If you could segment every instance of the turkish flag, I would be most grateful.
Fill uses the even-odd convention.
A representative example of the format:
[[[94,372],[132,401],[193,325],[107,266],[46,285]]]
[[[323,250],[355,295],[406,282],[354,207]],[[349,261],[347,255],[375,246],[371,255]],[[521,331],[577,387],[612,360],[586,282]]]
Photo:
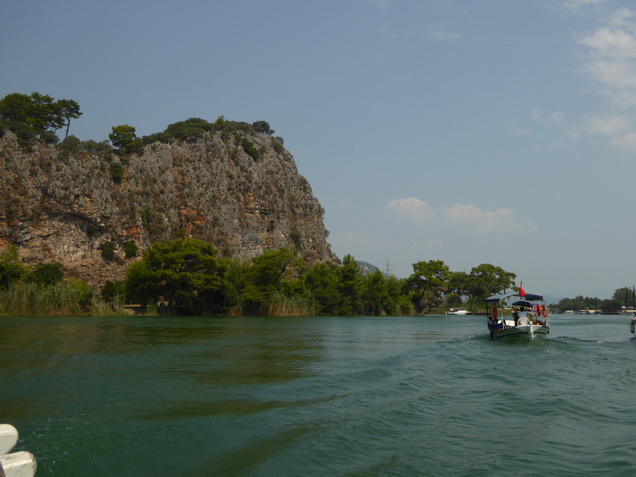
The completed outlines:
[[[522,286],[522,282],[521,281],[519,288],[519,295],[522,299],[526,294]]]

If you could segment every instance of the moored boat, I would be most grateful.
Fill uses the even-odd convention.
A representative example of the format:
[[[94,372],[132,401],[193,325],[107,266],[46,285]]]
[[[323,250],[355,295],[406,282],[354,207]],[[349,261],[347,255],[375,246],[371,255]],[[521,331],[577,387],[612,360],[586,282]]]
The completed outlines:
[[[549,332],[550,327],[549,308],[545,305],[543,295],[527,293],[520,286],[520,292],[508,294],[492,296],[486,299],[487,306],[492,306],[492,310],[488,314],[487,323],[491,339],[515,336],[522,336],[530,338],[546,336]],[[510,309],[509,317],[505,314]]]
[[[462,308],[450,308],[446,311],[446,315],[465,315],[470,314],[470,312]]]

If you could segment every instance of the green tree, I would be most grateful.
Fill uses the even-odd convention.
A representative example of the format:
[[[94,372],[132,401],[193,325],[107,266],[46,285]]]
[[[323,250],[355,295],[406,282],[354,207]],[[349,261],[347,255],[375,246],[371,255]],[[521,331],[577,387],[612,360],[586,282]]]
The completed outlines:
[[[124,287],[124,283],[121,281],[114,282],[110,281],[106,281],[102,289],[101,294],[102,298],[106,301],[110,303],[119,303],[124,301],[125,293]]]
[[[252,143],[247,139],[243,137],[240,141],[242,147],[245,152],[252,157],[256,161],[260,159],[262,155],[260,150],[256,149]]]
[[[57,263],[45,263],[37,266],[33,271],[28,274],[27,280],[30,282],[46,285],[51,285],[58,284],[63,279],[64,275],[61,265]]]
[[[407,289],[417,312],[423,314],[428,313],[431,309],[441,307],[445,302],[445,295],[448,289],[447,279],[450,273],[449,267],[442,260],[431,260],[427,262],[421,261],[413,264],[413,274],[407,279]]]
[[[112,147],[108,141],[106,140],[99,142],[92,140],[81,141],[80,147],[81,151],[97,155],[103,158],[107,158],[111,155],[113,151]]]
[[[64,152],[72,154],[80,153],[81,149],[82,143],[79,138],[73,135],[69,135],[71,136],[66,137],[63,142],[59,145],[59,149]]]
[[[164,139],[173,138],[184,140],[190,139],[201,136],[206,132],[212,129],[213,125],[207,121],[199,118],[190,118],[186,120],[171,124],[166,128],[163,134]]]
[[[83,114],[80,111],[80,107],[78,103],[72,100],[63,99],[57,101],[58,113],[61,118],[66,122],[65,139],[66,141],[69,132],[71,119],[75,119],[79,118]]]
[[[0,128],[7,128],[13,131],[22,139],[26,140],[36,137],[53,143],[58,142],[54,132],[66,125],[66,134],[64,138],[68,137],[71,119],[75,119],[81,116],[80,107],[76,101],[64,99],[55,101],[51,96],[33,92],[30,96],[19,93],[11,93],[0,100]]]
[[[302,277],[306,287],[309,291],[311,295],[311,299],[314,305],[315,313],[319,315],[333,315],[337,313],[337,309],[341,299],[339,288],[339,273],[338,266],[324,263],[318,263],[309,269]]]
[[[394,314],[395,310],[395,306],[390,295],[387,280],[378,268],[373,272],[368,274],[362,279],[361,296],[363,303],[363,313],[366,315],[377,315]]]
[[[612,298],[617,301],[621,303],[621,305],[631,309],[635,305],[636,301],[636,297],[633,290],[628,287],[624,287],[622,288],[616,289],[614,293]]]
[[[109,138],[114,147],[115,147],[122,153],[126,154],[140,151],[143,147],[143,143],[140,139],[136,137],[136,130],[133,126],[127,125],[112,126],[112,133],[109,134]]]
[[[19,93],[11,93],[4,97],[0,102],[0,125],[13,131],[22,139],[27,140],[36,137],[40,137],[59,128],[61,123],[53,98],[49,96],[34,92],[30,96]]]
[[[15,245],[12,245],[0,251],[0,288],[7,289],[13,284],[19,281],[27,274],[27,270],[20,260],[18,249]]]
[[[138,247],[135,242],[131,241],[128,241],[124,246],[125,257],[128,258],[133,258],[137,256],[138,251]]]
[[[265,312],[275,295],[281,293],[285,280],[289,279],[290,269],[297,259],[297,251],[289,248],[282,248],[278,250],[268,250],[261,255],[252,259],[243,271],[238,286],[245,311],[252,314]]]
[[[469,275],[464,272],[450,272],[447,278],[448,286],[447,305],[452,306],[462,306],[462,297],[469,295]]]
[[[361,269],[358,263],[352,255],[348,254],[343,257],[343,263],[339,270],[338,290],[341,298],[338,308],[338,314],[348,316],[362,314],[362,305],[360,299],[362,280]]]
[[[272,135],[276,132],[272,129],[271,130],[269,123],[265,121],[257,121],[253,123],[252,122],[252,126],[256,132],[260,132],[264,133],[268,135]]]
[[[123,165],[119,162],[112,162],[110,165],[110,171],[112,180],[117,184],[121,183],[122,180],[124,175],[124,169]]]
[[[80,279],[70,278],[66,284],[66,287],[73,291],[77,298],[77,300],[80,306],[84,311],[88,311],[93,303],[94,296],[94,292],[90,286],[86,281]]]
[[[110,241],[105,241],[107,242],[102,243],[98,248],[101,252],[103,259],[110,261],[115,259],[116,244]]]
[[[231,304],[228,299],[232,297],[231,288],[225,278],[228,266],[227,259],[218,258],[218,252],[212,245],[199,239],[190,238],[185,240],[176,240],[155,244],[143,252],[142,260],[131,265],[127,272],[124,284],[127,299],[145,305],[151,303],[166,302],[168,311],[183,315],[216,313],[223,312]]]
[[[499,293],[502,293],[511,288],[515,285],[516,274],[507,272],[500,267],[489,264],[482,264],[471,269],[467,283],[467,290],[471,297],[470,304],[471,310],[475,300],[481,304],[486,297]]]

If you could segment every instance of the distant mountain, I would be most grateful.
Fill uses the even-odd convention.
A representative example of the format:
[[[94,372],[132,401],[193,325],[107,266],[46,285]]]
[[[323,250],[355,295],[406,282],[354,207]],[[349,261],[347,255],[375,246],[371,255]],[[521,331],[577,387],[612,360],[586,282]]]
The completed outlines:
[[[548,295],[544,295],[544,300],[546,304],[550,305],[554,304],[558,304],[563,298],[550,296]]]
[[[363,275],[374,273],[377,270],[379,270],[379,268],[372,264],[367,262],[361,261],[358,260],[357,262],[361,269]]]

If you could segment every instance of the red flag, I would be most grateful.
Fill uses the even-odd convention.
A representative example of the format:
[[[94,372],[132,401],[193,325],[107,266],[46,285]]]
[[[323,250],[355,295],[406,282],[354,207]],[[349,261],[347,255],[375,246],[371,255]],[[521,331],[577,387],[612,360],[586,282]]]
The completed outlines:
[[[519,288],[519,294],[520,298],[523,298],[526,294],[522,286],[522,282],[521,281]]]

